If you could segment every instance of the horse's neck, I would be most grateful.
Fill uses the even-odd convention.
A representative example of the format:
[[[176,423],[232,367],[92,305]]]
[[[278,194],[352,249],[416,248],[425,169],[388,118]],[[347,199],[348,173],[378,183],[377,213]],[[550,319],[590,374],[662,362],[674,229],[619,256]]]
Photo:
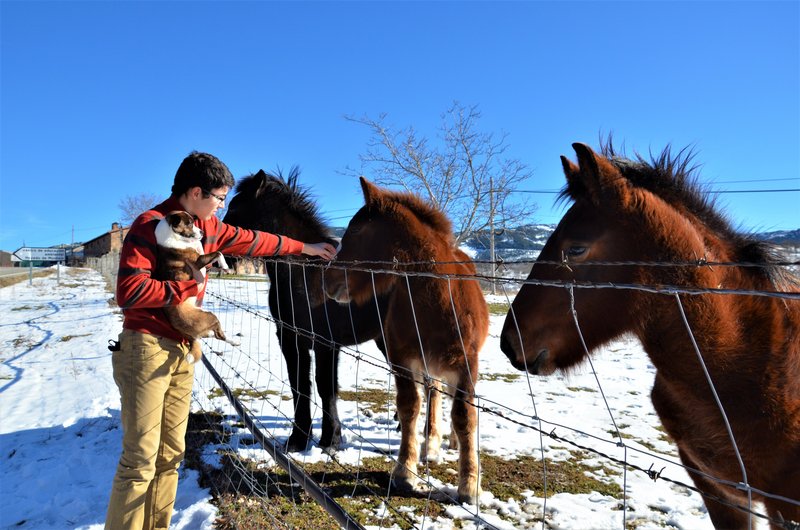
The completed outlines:
[[[717,372],[744,372],[762,373],[771,351],[779,351],[789,329],[776,312],[776,307],[780,308],[780,302],[772,299],[709,293],[701,295],[695,294],[688,295],[648,294],[642,295],[643,303],[636,311],[647,316],[636,331],[654,365],[666,373],[688,374],[686,366],[694,367],[692,379],[701,377],[698,352],[710,370]]]

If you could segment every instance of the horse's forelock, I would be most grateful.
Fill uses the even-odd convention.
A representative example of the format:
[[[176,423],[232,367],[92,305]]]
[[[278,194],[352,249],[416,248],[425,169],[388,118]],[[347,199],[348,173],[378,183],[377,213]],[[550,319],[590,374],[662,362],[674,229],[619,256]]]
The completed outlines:
[[[327,226],[321,218],[317,206],[310,196],[310,192],[297,181],[300,173],[299,167],[293,166],[289,172],[288,176],[284,177],[280,169],[273,173],[262,170],[256,173],[242,178],[236,186],[236,193],[250,196],[262,201],[269,199],[277,201],[283,206],[287,207],[309,223],[313,229],[321,234],[329,233]]]

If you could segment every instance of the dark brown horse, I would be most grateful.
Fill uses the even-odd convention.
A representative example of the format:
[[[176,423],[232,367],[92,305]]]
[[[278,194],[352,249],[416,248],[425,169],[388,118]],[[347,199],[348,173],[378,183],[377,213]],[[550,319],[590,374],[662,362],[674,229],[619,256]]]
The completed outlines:
[[[295,421],[287,446],[288,451],[304,451],[310,439],[312,422],[310,408],[310,350],[314,350],[316,362],[316,383],[323,411],[321,435],[319,445],[324,448],[338,448],[341,442],[341,427],[337,408],[339,347],[354,345],[374,339],[379,348],[383,349],[378,311],[385,312],[385,299],[368,300],[362,305],[342,306],[325,297],[322,284],[322,271],[319,261],[300,256],[277,259],[267,263],[267,273],[270,279],[269,306],[277,327],[276,332],[287,366],[295,409]],[[241,180],[236,187],[236,195],[231,199],[224,221],[235,226],[285,235],[303,241],[328,241],[336,245],[308,193],[297,182],[299,172],[295,167],[286,179],[260,171]]]
[[[413,489],[417,483],[416,469],[419,459],[416,426],[421,407],[420,386],[424,387],[428,396],[428,413],[423,456],[430,460],[438,457],[441,440],[439,426],[441,391],[453,397],[451,448],[458,447],[460,464],[458,496],[460,502],[476,503],[480,492],[476,433],[477,412],[473,404],[475,386],[478,376],[478,353],[488,333],[488,309],[476,279],[432,277],[431,273],[453,277],[474,276],[475,268],[467,256],[455,246],[451,223],[443,214],[415,196],[381,189],[361,178],[365,204],[352,219],[343,237],[338,261],[363,262],[348,272],[332,266],[326,273],[326,294],[339,302],[365,304],[377,294],[388,296],[387,317],[383,324],[387,356],[394,370],[397,389],[397,406],[402,435],[399,457],[394,472],[394,481],[401,489]],[[392,262],[396,273],[364,272],[392,268]]]
[[[800,506],[774,497],[800,498],[800,300],[790,297],[707,293],[708,289],[798,293],[798,280],[776,265],[777,254],[768,245],[734,231],[697,186],[690,163],[692,156],[681,153],[673,157],[668,148],[652,161],[618,159],[609,144],[600,157],[584,144],[573,144],[579,165],[561,157],[567,183],[562,198],[574,201],[543,249],[509,311],[501,337],[501,348],[516,368],[543,375],[574,366],[587,356],[578,329],[590,351],[627,332],[638,336],[657,371],[651,397],[665,429],[676,442],[681,459],[699,490],[708,494],[704,500],[716,528],[747,528],[749,515],[733,505],[748,506],[748,493],[729,484],[744,483],[774,496],[753,494],[753,499],[763,501],[772,520],[800,520]],[[744,473],[723,416],[699,360],[692,335],[701,354],[728,421],[744,467]],[[672,286],[673,294],[636,289],[597,288],[596,284]],[[711,265],[707,262],[756,264],[749,267]],[[598,265],[597,261],[630,263]],[[658,267],[640,262],[673,264]],[[702,292],[675,294],[693,289]],[[592,283],[596,288],[579,288]]]

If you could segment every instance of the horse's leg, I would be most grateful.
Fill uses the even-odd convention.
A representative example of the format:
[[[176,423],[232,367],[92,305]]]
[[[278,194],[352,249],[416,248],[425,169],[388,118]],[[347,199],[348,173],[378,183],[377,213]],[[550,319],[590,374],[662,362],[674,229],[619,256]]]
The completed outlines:
[[[770,485],[768,492],[795,500],[800,499],[800,456],[798,456],[780,473],[780,477],[775,477],[774,484]],[[770,517],[776,520],[781,520],[790,521],[800,524],[800,506],[775,499],[765,498],[764,501],[767,511]],[[770,525],[773,530],[781,530],[787,527],[774,524]]]
[[[283,339],[279,342],[286,363],[294,404],[294,422],[292,432],[287,443],[287,452],[305,451],[311,436],[310,394],[311,390],[310,373],[310,356],[308,348],[303,345],[296,334],[284,328],[283,333],[278,329],[278,337]]]
[[[741,492],[735,491],[731,487],[723,486],[696,473],[688,472],[695,485],[699,490],[722,500],[722,503],[704,495],[703,499],[713,525],[718,529],[749,529],[749,517],[747,513],[731,505],[747,506],[747,497]],[[678,450],[681,461],[687,468],[700,469],[699,465],[679,446]]]
[[[319,395],[321,400],[323,413],[322,422],[322,432],[319,445],[324,448],[338,449],[341,444],[341,426],[338,414],[337,402],[338,390],[338,363],[339,347],[330,348],[321,346],[318,341],[315,346],[316,369],[315,378]]]
[[[441,421],[442,393],[441,392],[442,387],[440,379],[432,379],[430,383],[424,386],[426,397],[427,408],[425,438],[422,450],[422,460],[429,462],[440,462],[440,450],[442,438],[440,429]]]
[[[704,467],[684,447],[691,447],[690,440],[686,439],[691,431],[691,417],[687,411],[685,400],[671,391],[663,378],[657,373],[651,393],[651,400],[665,430],[675,441],[678,448],[680,459],[684,466],[691,469],[703,469]],[[718,502],[704,495],[703,499],[713,525],[720,529],[743,529],[748,528],[748,514],[727,504],[746,505],[747,498],[743,494],[706,478],[702,475],[687,470],[696,487],[701,491],[715,497],[719,497],[724,502]]]
[[[401,429],[401,443],[397,463],[393,472],[393,481],[400,490],[413,490],[418,482],[417,471],[418,460],[417,421],[420,412],[421,398],[419,394],[418,385],[410,378],[401,373],[395,378],[397,390],[396,402]]]
[[[458,440],[459,456],[459,470],[458,501],[462,503],[477,504],[481,493],[478,457],[477,436],[477,410],[473,403],[474,395],[474,384],[465,366],[458,377],[451,414],[452,428]],[[476,374],[477,362],[474,362],[475,368],[470,372]]]
[[[378,336],[373,339],[378,349],[383,353],[384,357],[388,360],[387,349],[384,341],[382,336]],[[398,416],[396,411],[393,415],[395,421],[398,421]],[[399,431],[399,423],[397,428]]]

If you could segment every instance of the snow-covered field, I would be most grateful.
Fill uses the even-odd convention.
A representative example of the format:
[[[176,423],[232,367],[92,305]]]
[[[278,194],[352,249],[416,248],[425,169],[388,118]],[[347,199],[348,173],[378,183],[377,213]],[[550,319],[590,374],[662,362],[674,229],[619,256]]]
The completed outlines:
[[[107,302],[111,297],[102,278],[94,271],[62,268],[60,286],[55,275],[20,283],[0,289],[0,418],[0,500],[0,528],[42,529],[102,528],[110,489],[121,446],[121,431],[119,427],[120,399],[112,376],[110,355],[106,340],[115,338],[121,330],[121,313]],[[210,528],[217,511],[210,503],[210,492],[198,488],[196,472],[183,469],[173,523],[175,529]]]
[[[62,268],[60,286],[53,276],[0,289],[0,341],[3,346],[0,355],[0,496],[3,500],[0,528],[101,528],[120,445],[119,397],[111,375],[111,359],[105,343],[121,331],[120,311],[107,303],[111,296],[97,272]],[[594,356],[592,365],[568,377],[527,377],[512,368],[500,350],[497,338],[504,316],[493,316],[489,338],[481,354],[481,381],[478,386],[482,406],[519,422],[486,412],[480,412],[480,445],[483,452],[509,459],[523,454],[555,461],[570,458],[571,441],[644,469],[662,470],[662,476],[679,482],[692,483],[679,466],[674,448],[665,438],[648,398],[654,371],[636,340],[619,340]],[[485,521],[499,528],[540,528],[543,509],[549,528],[580,529],[623,528],[623,505],[629,527],[703,529],[712,528],[700,495],[663,480],[653,481],[647,474],[590,453],[583,463],[603,465],[596,478],[624,485],[627,496],[611,497],[598,494],[555,494],[544,500],[529,494],[522,501],[495,498],[490,489],[484,492],[479,514]],[[244,318],[242,312],[210,296],[205,307],[218,313],[228,334],[242,333],[242,348],[235,351],[225,344],[223,357],[208,356],[222,374],[242,374],[240,383],[289,396],[282,358],[271,327],[263,320]],[[348,443],[336,456],[340,462],[357,464],[362,458],[396,450],[399,437],[388,414],[365,414],[365,404],[342,400],[339,407]],[[211,528],[216,512],[209,492],[198,487],[196,472],[183,469],[172,528],[183,529]],[[343,356],[340,363],[342,390],[393,387],[379,352],[370,344]],[[209,290],[233,298],[266,314],[266,283],[213,280]],[[229,412],[225,399],[215,397],[205,369],[197,368],[196,407]],[[426,521],[426,529],[451,528],[458,517],[462,528],[475,527],[475,508],[453,506],[442,519]],[[267,403],[249,403],[261,418],[291,415],[291,401],[275,399]],[[328,457],[315,447],[295,456],[301,462],[317,461]],[[274,433],[280,438],[289,435],[288,425],[279,421]],[[269,460],[264,452],[247,446],[247,456]],[[531,424],[559,437],[558,441],[525,426]],[[315,434],[319,436],[319,411],[315,412]],[[447,450],[443,458],[454,461],[456,453]],[[617,428],[625,445],[617,445]],[[541,475],[541,466],[528,472]]]

